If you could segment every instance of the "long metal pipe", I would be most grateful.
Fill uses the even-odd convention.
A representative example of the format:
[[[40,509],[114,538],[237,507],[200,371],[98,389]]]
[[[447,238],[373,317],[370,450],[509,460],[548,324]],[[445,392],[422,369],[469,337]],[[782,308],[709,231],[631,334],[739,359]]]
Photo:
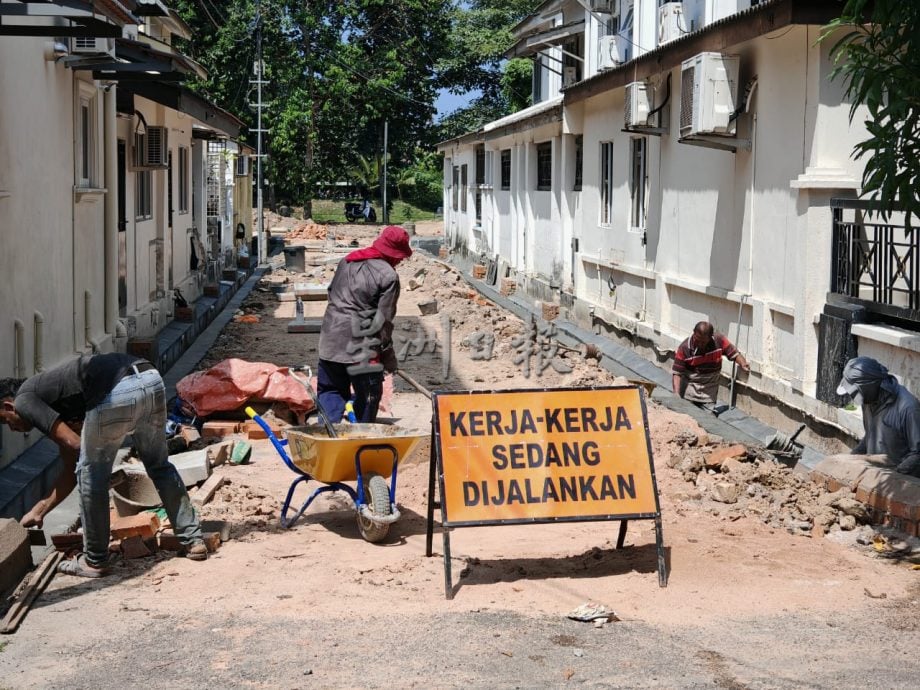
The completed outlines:
[[[24,325],[18,318],[14,322],[14,376],[17,378],[25,378],[24,351],[25,330]]]
[[[104,212],[104,326],[106,334],[114,336],[118,314],[118,188],[117,135],[116,86],[110,85],[104,92],[104,182],[106,189]]]
[[[33,368],[33,373],[40,373],[43,369],[43,337],[44,317],[40,312],[36,311],[34,315]]]

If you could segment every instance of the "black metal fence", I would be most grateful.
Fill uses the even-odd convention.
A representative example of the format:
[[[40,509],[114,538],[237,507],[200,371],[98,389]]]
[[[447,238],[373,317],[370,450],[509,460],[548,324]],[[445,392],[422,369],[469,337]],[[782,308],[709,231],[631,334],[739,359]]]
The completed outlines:
[[[854,304],[864,307],[871,321],[891,324],[920,331],[920,232],[920,228],[910,228],[905,225],[903,213],[893,212],[886,219],[873,202],[848,199],[833,199],[831,203],[833,214],[833,238],[831,280],[831,292]]]

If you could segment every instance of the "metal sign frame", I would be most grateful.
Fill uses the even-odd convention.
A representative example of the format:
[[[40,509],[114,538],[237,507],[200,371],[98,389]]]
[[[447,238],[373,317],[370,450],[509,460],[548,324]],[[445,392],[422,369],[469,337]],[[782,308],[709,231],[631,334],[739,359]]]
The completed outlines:
[[[433,392],[432,397],[433,412],[430,451],[426,544],[426,557],[433,556],[434,511],[440,509],[445,579],[445,598],[454,599],[451,565],[450,544],[450,529],[475,526],[575,522],[620,521],[616,550],[623,548],[629,520],[654,520],[655,526],[659,587],[666,587],[668,575],[664,549],[660,504],[651,445],[648,429],[646,397],[643,388],[636,386],[606,386],[587,388],[562,388],[481,390],[471,391]],[[583,392],[587,394],[609,390],[634,390],[638,392],[650,472],[651,488],[654,496],[655,512],[627,513],[612,513],[599,515],[463,521],[450,522],[445,497],[445,480],[441,448],[442,434],[440,426],[439,398],[504,394],[522,394],[565,392]],[[434,500],[437,486],[438,500]]]

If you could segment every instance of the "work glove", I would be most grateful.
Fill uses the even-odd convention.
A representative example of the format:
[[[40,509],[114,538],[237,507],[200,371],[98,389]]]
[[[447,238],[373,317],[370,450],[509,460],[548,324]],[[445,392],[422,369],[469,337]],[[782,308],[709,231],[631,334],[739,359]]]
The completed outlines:
[[[388,347],[380,352],[380,361],[383,365],[385,371],[389,373],[395,373],[398,368],[398,361],[396,353],[392,347]]]

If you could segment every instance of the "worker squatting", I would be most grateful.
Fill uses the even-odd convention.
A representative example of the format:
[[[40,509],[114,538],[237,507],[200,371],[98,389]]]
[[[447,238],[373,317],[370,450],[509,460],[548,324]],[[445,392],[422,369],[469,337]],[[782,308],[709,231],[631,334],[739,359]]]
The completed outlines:
[[[467,507],[497,505],[531,504],[615,500],[628,497],[637,498],[634,475],[592,475],[574,474],[567,476],[558,475],[539,478],[501,478],[492,480],[468,481],[463,482],[464,502]],[[505,420],[501,411],[479,411],[450,413],[450,431],[452,436],[494,436],[548,432],[577,433],[631,430],[632,425],[623,406],[616,408],[546,408],[540,416],[528,410],[511,410]],[[597,442],[590,440],[558,441],[497,444],[492,447],[492,466],[496,471],[545,469],[572,467],[593,467],[599,465],[602,459]]]

